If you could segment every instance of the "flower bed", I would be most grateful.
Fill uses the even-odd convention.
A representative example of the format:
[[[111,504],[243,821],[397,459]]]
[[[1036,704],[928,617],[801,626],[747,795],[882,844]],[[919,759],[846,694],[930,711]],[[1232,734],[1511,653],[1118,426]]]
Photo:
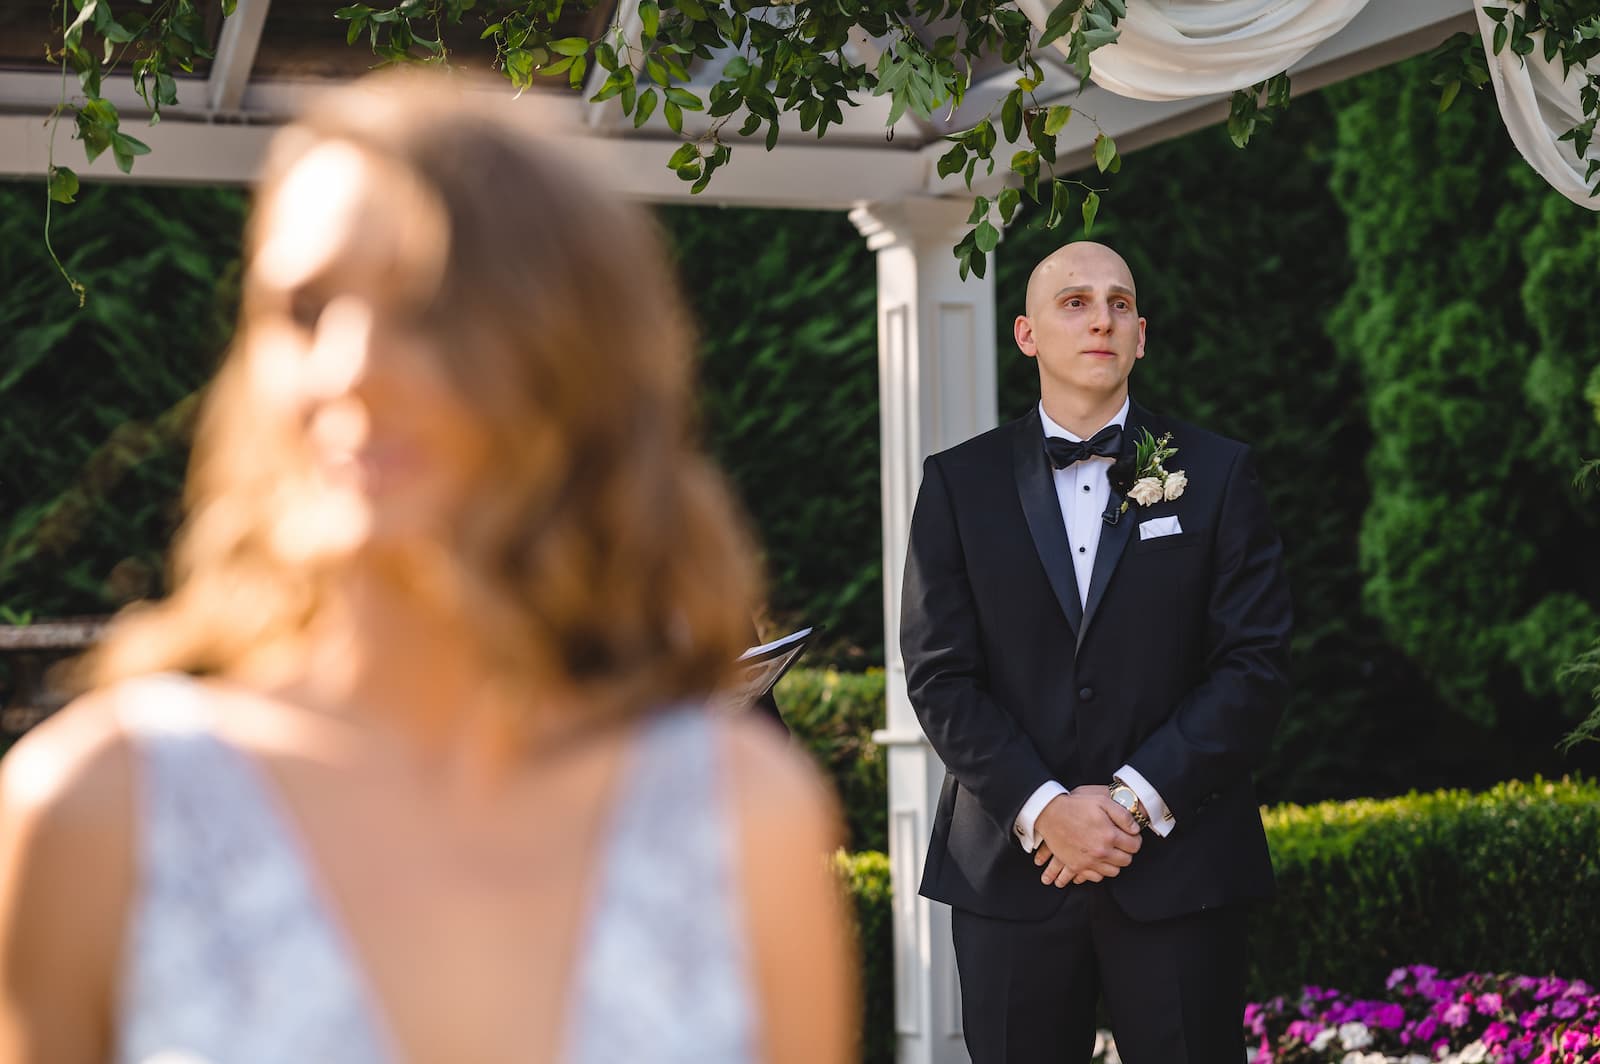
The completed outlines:
[[[1430,1064],[1437,1061],[1464,1064],[1600,1064],[1600,994],[1582,980],[1506,975],[1473,974],[1442,979],[1434,968],[1421,965],[1396,969],[1387,980],[1388,993],[1383,1000],[1361,1000],[1338,990],[1306,987],[1296,1001],[1280,997],[1248,1007],[1244,1018],[1254,1064],[1391,1064]]]

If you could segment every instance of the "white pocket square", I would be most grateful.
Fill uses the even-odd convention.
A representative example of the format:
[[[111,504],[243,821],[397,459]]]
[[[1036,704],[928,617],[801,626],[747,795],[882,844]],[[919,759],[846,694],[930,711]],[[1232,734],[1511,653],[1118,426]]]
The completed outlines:
[[[1179,534],[1183,531],[1178,516],[1171,515],[1163,517],[1149,519],[1139,525],[1140,540],[1146,540]]]

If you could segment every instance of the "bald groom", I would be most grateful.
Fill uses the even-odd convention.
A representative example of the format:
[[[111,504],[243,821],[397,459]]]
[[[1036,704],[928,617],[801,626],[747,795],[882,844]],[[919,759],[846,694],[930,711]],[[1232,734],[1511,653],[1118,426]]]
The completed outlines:
[[[1272,872],[1250,772],[1266,754],[1285,696],[1291,609],[1280,547],[1247,446],[1140,407],[1130,399],[1129,380],[1145,351],[1146,327],[1129,265],[1105,245],[1081,241],[1059,249],[1036,266],[1013,331],[1018,349],[1037,364],[1041,402],[1024,417],[927,459],[911,526],[904,582],[901,639],[912,705],[946,769],[920,892],[951,906],[966,1039],[974,1064],[1085,1064],[1093,1053],[1096,1001],[1103,995],[1126,1064],[1238,1064],[1243,1058],[1245,911],[1272,890]],[[1183,373],[1181,359],[1161,371]]]

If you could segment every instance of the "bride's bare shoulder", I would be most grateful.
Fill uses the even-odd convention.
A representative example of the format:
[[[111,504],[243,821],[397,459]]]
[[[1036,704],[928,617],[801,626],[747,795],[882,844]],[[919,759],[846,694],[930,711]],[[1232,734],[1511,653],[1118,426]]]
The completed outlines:
[[[807,753],[764,719],[747,715],[726,718],[721,728],[729,770],[727,774],[732,799],[742,815],[768,825],[781,824],[788,836],[832,849],[842,842],[838,808],[832,789]]]
[[[131,744],[119,721],[120,708],[131,692],[123,684],[87,693],[27,732],[0,760],[0,809],[9,836],[14,830],[47,825],[68,835],[61,841],[83,834],[98,835],[126,823],[133,773]]]

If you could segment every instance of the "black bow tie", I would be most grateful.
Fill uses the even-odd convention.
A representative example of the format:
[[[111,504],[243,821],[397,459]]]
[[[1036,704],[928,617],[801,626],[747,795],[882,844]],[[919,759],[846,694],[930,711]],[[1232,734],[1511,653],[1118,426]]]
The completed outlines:
[[[1123,428],[1117,425],[1108,425],[1086,441],[1072,441],[1057,437],[1047,437],[1044,442],[1046,452],[1053,466],[1058,469],[1063,469],[1091,457],[1116,458],[1121,454],[1123,438]]]

